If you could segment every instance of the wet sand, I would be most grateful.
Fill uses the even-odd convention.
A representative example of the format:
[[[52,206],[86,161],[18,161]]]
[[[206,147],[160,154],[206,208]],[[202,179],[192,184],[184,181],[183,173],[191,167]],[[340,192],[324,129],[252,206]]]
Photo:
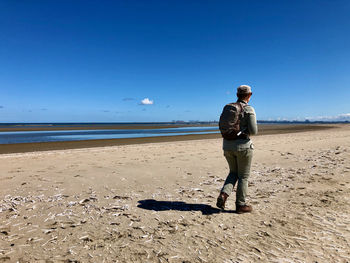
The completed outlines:
[[[173,128],[191,126],[211,126],[209,125],[174,125],[160,124],[156,125],[142,124],[118,124],[114,125],[110,124],[111,125],[99,124],[85,124],[70,125],[66,124],[58,125],[36,125],[20,125],[0,126],[0,132],[2,131],[6,132],[7,131],[41,131],[46,130],[44,131],[67,130],[100,130],[107,129],[105,130],[114,129],[146,129],[169,128]]]
[[[9,153],[31,152],[36,151],[45,151],[65,149],[87,148],[111,146],[135,144],[152,143],[178,141],[197,140],[201,140],[217,138],[221,138],[220,134],[206,134],[202,135],[193,135],[171,136],[157,137],[141,138],[119,139],[86,140],[82,141],[52,142],[32,143],[10,144],[0,144],[0,154]],[[291,125],[291,124],[280,125],[272,124],[274,125],[262,124],[259,127],[259,135],[274,134],[289,133],[316,130],[328,129],[337,127],[340,125],[332,125],[326,124],[322,125],[304,124]],[[122,126],[126,129],[135,129],[170,128],[167,126],[144,126]],[[93,126],[88,128],[92,129],[107,129],[107,126]],[[11,131],[23,131],[23,128],[11,128]],[[78,127],[71,127],[71,129],[81,129],[84,127],[80,126]],[[115,129],[117,126],[108,126],[111,129]],[[25,130],[31,129],[38,130],[38,128],[26,128]],[[58,128],[56,127],[52,129],[63,129],[62,127]],[[175,128],[174,126],[170,126],[170,127]]]
[[[249,191],[248,202],[254,206],[251,214],[235,214],[234,193],[228,199],[226,211],[215,208],[216,197],[229,171],[221,149],[222,142],[221,138],[100,147],[0,155],[0,262],[192,262],[350,262],[350,125],[341,125],[336,128],[290,133],[257,136],[253,138],[255,148],[251,175],[249,179]]]

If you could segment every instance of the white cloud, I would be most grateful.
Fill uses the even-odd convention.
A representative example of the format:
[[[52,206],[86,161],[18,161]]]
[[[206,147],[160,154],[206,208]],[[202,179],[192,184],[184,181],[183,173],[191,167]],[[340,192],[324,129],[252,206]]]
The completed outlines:
[[[291,117],[287,118],[283,117],[279,117],[263,119],[261,120],[274,121],[300,121],[302,122],[307,120],[309,121],[316,122],[314,121],[325,122],[346,122],[346,121],[350,122],[350,113],[343,113],[345,114],[341,114],[330,116],[316,116],[299,117],[301,116],[295,117]]]
[[[343,113],[345,114],[341,114],[333,116],[324,116],[310,117],[305,118],[312,121],[350,121],[350,113]]]
[[[141,102],[142,105],[150,105],[154,104],[154,101],[149,99],[150,98],[144,98]]]

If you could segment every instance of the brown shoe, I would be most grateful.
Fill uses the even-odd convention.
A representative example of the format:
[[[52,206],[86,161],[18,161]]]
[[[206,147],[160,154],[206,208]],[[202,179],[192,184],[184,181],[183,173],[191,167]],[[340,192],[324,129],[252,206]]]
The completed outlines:
[[[225,203],[229,195],[223,192],[222,191],[217,199],[217,201],[216,205],[218,208],[225,209]]]
[[[251,212],[252,210],[252,206],[248,205],[236,205],[236,211],[238,214],[247,213]]]

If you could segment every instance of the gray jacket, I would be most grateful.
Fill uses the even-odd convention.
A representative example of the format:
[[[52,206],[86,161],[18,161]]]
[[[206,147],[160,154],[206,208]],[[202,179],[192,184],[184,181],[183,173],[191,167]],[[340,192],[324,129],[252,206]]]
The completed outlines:
[[[247,134],[252,135],[256,135],[258,132],[258,128],[257,124],[255,111],[253,107],[247,104],[246,102],[240,100],[238,101],[245,105],[244,108],[244,116],[240,123],[240,130]],[[251,140],[252,139],[243,139],[229,140],[223,139],[223,150],[226,151],[242,151],[248,149],[253,149],[253,144]]]

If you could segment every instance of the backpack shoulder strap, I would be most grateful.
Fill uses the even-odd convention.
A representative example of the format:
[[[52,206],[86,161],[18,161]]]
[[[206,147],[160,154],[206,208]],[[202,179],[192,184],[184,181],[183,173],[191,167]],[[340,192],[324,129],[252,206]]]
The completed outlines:
[[[242,103],[241,103],[237,101],[238,102],[232,103],[237,106],[238,106],[238,107],[240,111],[240,113],[242,113],[244,109],[245,105],[243,107]]]

